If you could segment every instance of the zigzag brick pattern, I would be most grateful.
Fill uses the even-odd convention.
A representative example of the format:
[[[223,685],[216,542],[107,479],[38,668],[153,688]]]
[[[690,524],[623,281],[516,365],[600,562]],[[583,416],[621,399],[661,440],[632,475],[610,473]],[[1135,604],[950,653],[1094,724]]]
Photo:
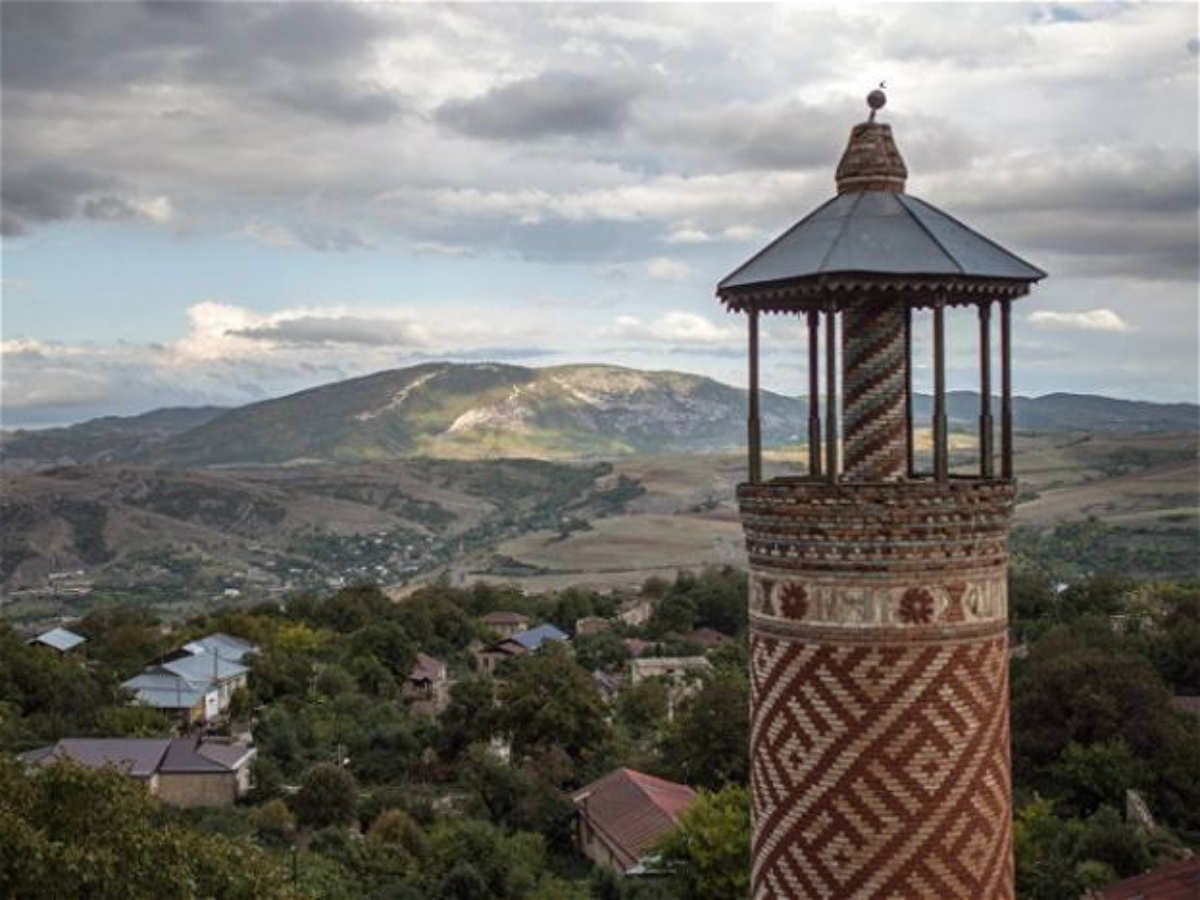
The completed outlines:
[[[959,642],[835,646],[754,634],[751,641],[753,841],[752,899],[757,900],[1006,900],[1013,898],[1008,733],[1006,637],[1002,634]]]
[[[843,377],[845,453],[845,479],[867,483],[895,481],[906,476],[907,457],[906,450],[907,432],[905,410],[906,362],[904,340],[904,310],[896,305],[851,305],[844,311]]]

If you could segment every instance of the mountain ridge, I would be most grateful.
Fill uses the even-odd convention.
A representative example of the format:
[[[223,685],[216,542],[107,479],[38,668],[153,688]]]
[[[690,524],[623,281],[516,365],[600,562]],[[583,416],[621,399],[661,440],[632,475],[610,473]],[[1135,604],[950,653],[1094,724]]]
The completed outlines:
[[[597,363],[534,368],[498,363],[430,363],[378,372],[232,408],[202,407],[164,408],[129,417],[103,417],[63,428],[9,432],[0,445],[0,457],[7,467],[28,468],[95,462],[124,462],[178,467],[286,464],[292,462],[354,463],[421,457],[464,459],[523,457],[566,460],[612,458],[645,453],[705,453],[736,449],[744,443],[746,392],[704,376],[672,371],[647,371]],[[1058,392],[1036,398],[1014,397],[1014,426],[1025,430],[1154,433],[1200,431],[1200,406],[1186,403],[1164,404]],[[778,446],[803,440],[808,400],[765,391],[759,395],[765,446]],[[978,395],[967,390],[947,393],[948,417],[958,427],[973,428],[978,412]],[[914,398],[914,415],[920,423],[932,415],[932,398],[918,393]]]

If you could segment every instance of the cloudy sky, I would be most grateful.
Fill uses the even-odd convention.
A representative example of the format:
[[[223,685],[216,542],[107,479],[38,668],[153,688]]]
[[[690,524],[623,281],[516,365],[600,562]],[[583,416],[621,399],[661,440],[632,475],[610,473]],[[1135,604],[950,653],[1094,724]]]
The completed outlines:
[[[544,365],[589,360],[706,373],[735,384],[744,381],[743,322],[719,308],[712,287],[721,276],[833,193],[832,172],[869,89],[886,78],[889,120],[911,171],[907,188],[1048,270],[1052,277],[1017,306],[1016,387],[1023,395],[1065,390],[1164,400],[1197,400],[1197,94],[1199,42],[1195,4],[636,5],[6,2],[2,3],[3,421],[6,427],[48,424],[177,404],[241,403],[340,378],[440,357]],[[766,386],[799,392],[804,347],[792,322],[772,318],[764,341]],[[972,388],[972,323],[951,323],[951,387]]]

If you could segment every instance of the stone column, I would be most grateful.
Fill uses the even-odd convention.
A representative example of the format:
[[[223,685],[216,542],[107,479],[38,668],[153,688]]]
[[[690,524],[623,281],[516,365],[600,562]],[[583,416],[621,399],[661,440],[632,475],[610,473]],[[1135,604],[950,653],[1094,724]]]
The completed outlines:
[[[906,405],[907,363],[905,349],[905,308],[897,304],[873,304],[865,302],[848,304],[843,314],[843,428],[845,452],[844,480],[870,482],[898,481],[906,476],[908,459]]]

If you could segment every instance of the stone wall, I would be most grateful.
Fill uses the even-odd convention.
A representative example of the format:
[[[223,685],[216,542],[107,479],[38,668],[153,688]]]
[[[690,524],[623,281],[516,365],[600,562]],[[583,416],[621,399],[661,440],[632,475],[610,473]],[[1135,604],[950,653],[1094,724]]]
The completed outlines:
[[[213,807],[232,806],[236,798],[238,789],[238,775],[233,772],[224,772],[200,773],[159,773],[156,793],[164,802],[181,807]]]

